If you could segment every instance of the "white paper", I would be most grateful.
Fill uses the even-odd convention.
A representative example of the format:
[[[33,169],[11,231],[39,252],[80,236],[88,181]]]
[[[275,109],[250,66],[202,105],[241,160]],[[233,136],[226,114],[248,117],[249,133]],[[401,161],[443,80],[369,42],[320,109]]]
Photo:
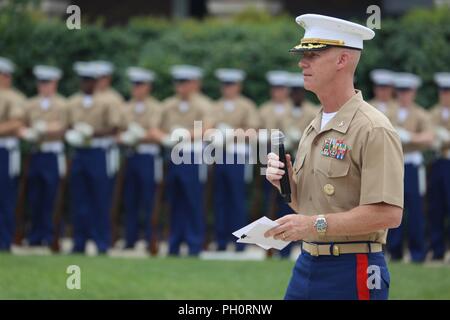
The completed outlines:
[[[233,235],[238,238],[237,242],[242,243],[255,244],[261,247],[266,250],[272,248],[280,250],[287,246],[291,242],[281,240],[277,240],[272,237],[268,238],[264,237],[264,233],[270,229],[278,225],[276,222],[266,217],[263,217],[234,232]],[[245,237],[241,236],[245,235]]]

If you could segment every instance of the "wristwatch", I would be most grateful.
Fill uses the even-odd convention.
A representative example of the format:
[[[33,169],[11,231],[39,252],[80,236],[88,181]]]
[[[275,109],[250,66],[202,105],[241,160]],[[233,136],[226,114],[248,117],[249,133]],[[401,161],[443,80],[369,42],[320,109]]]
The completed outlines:
[[[314,226],[314,227],[316,230],[320,235],[324,235],[326,233],[328,225],[326,219],[324,215],[318,215],[318,216],[315,221]]]

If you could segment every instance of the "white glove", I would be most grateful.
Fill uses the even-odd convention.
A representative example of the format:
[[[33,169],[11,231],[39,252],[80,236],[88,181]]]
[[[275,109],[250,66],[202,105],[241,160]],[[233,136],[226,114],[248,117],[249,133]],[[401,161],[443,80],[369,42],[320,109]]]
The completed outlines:
[[[83,145],[85,139],[82,133],[76,130],[71,129],[71,130],[66,131],[65,135],[65,139],[69,144],[70,145],[75,147],[79,147]]]
[[[128,131],[132,134],[138,139],[141,139],[145,137],[147,133],[145,129],[142,126],[135,122],[131,122],[128,127]]]
[[[441,142],[446,143],[450,142],[450,131],[443,127],[436,127],[435,130],[436,138],[441,141]]]
[[[84,122],[79,122],[75,124],[74,127],[75,130],[80,132],[85,138],[91,138],[94,133],[94,128],[90,125]]]
[[[166,148],[172,148],[177,142],[177,141],[172,139],[170,134],[168,134],[161,140],[161,144]]]
[[[410,143],[412,138],[411,137],[411,133],[405,129],[401,128],[402,127],[397,127],[396,129],[398,134],[399,134],[401,142],[404,144]]]
[[[138,139],[137,138],[132,132],[128,130],[120,134],[119,137],[120,141],[125,145],[130,146],[135,145]]]
[[[36,129],[32,128],[25,128],[22,133],[22,137],[25,141],[32,142],[36,142],[39,138],[39,133]]]
[[[44,134],[47,131],[48,127],[46,122],[41,120],[39,120],[35,122],[34,123],[32,127],[40,134]]]

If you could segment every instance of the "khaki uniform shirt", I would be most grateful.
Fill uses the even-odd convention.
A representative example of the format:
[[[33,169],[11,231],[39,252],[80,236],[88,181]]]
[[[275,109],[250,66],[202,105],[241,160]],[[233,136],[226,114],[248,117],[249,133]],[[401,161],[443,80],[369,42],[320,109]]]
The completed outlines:
[[[261,128],[267,129],[269,130],[273,129],[277,129],[282,130],[285,119],[290,117],[293,106],[292,107],[292,102],[289,100],[283,104],[277,104],[271,101],[265,103],[261,106],[259,111],[261,122]]]
[[[26,100],[24,95],[14,89],[0,89],[0,122],[7,121],[15,119],[22,119],[25,113],[24,106]]]
[[[216,125],[220,123],[224,123],[237,130],[237,128],[246,130],[252,128],[257,129],[259,125],[259,116],[255,104],[249,99],[243,96],[240,96],[233,100],[226,100],[223,98],[219,100],[213,105],[209,114],[212,124]]]
[[[361,205],[373,204],[382,202],[403,208],[403,160],[402,149],[399,137],[387,118],[380,112],[363,100],[361,92],[359,91],[352,98],[343,105],[333,119],[321,130],[322,109],[307,128],[300,142],[294,166],[293,180],[297,186],[297,199],[299,206],[298,213],[306,215],[333,214],[350,210]],[[332,242],[373,241],[382,243],[386,241],[387,230],[380,230],[369,234],[354,236],[338,236],[316,235],[304,240],[315,242]]]
[[[433,126],[436,127],[442,127],[450,131],[450,107],[444,107],[440,105],[436,105],[434,106],[433,106],[430,112],[431,120]],[[444,143],[441,150],[443,153],[447,153],[450,149],[450,143]]]
[[[394,100],[391,100],[386,103],[387,102],[382,102],[374,98],[373,100],[368,101],[369,104],[375,107],[380,111],[393,123],[395,122],[396,115],[398,106]]]
[[[32,126],[37,121],[56,122],[60,123],[64,127],[69,127],[69,119],[67,106],[67,102],[61,95],[55,95],[47,99],[50,102],[46,105],[42,103],[44,98],[37,96],[30,99],[26,104],[25,110],[27,115],[25,117],[27,125]]]
[[[162,107],[156,99],[152,97],[148,97],[147,99],[142,102],[137,101],[132,99],[124,106],[124,114],[125,122],[127,126],[132,122],[138,123],[142,127],[147,130],[154,128],[159,128],[161,120],[162,111]]]
[[[293,107],[290,113],[290,116],[285,117],[282,122],[282,130],[286,131],[290,129],[290,128],[294,128],[299,130],[303,133],[307,127],[316,116],[319,111],[319,109],[309,102],[306,101],[302,103],[301,108]]]
[[[431,119],[428,113],[424,108],[420,106],[415,104],[408,108],[408,114],[405,120],[403,121],[399,118],[399,114],[401,107],[397,107],[397,113],[393,123],[394,126],[403,128],[408,131],[413,133],[432,132],[432,124]],[[403,150],[405,154],[410,152],[419,151],[426,149],[424,146],[412,143],[410,143],[403,146]]]
[[[203,100],[193,95],[187,101],[183,101],[177,96],[173,96],[168,98],[163,102],[161,120],[161,128],[164,132],[169,133],[174,129],[179,128],[184,128],[188,130],[194,130],[194,121],[207,121],[207,115],[210,105]],[[205,128],[205,123],[203,123],[203,128]]]
[[[81,93],[77,93],[70,98],[68,103],[69,117],[69,123],[72,125],[78,122],[85,122],[93,127],[95,131],[113,129],[119,127],[122,123],[122,118],[123,112],[120,107],[111,103],[109,99],[105,99],[101,94],[92,94],[92,104],[89,106],[83,106],[83,99],[84,95]]]

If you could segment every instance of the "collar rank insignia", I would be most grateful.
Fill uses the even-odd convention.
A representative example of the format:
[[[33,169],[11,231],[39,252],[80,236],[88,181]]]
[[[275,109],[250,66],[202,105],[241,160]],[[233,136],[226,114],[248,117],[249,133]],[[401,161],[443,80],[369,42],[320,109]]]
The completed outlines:
[[[322,146],[321,153],[324,156],[334,158],[340,160],[344,159],[346,153],[352,148],[343,142],[345,141],[341,139],[331,138],[327,138]]]

